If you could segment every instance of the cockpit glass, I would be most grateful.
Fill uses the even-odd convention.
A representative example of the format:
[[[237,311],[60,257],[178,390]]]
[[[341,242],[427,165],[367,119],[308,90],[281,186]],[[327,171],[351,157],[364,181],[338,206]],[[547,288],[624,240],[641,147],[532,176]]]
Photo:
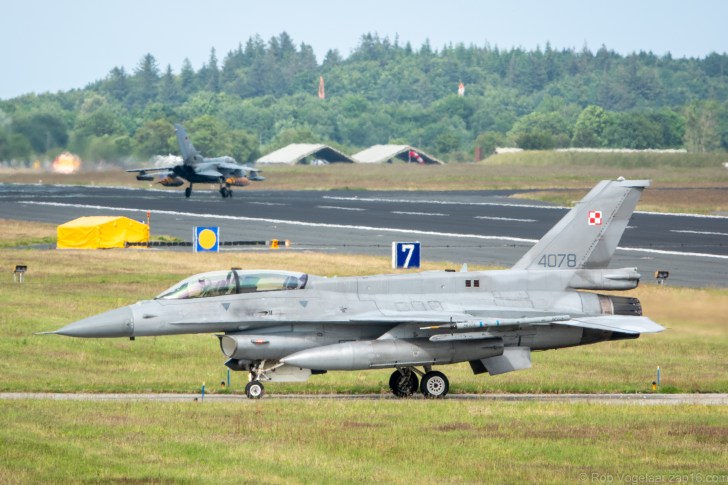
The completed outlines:
[[[180,282],[158,295],[155,299],[182,299],[215,297],[243,293],[288,290],[303,289],[308,279],[308,274],[281,271],[229,270],[199,274],[188,278]]]

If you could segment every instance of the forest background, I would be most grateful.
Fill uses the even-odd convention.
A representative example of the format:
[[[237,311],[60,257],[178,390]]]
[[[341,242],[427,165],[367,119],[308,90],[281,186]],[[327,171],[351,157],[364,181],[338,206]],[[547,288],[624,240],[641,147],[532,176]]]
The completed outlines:
[[[285,32],[266,41],[255,35],[220,58],[213,47],[207,61],[197,71],[186,59],[177,73],[168,65],[162,68],[151,53],[143,56],[132,73],[115,66],[105,78],[66,92],[25,95],[0,101],[0,161],[15,167],[51,160],[65,150],[79,154],[85,161],[85,169],[109,164],[129,166],[154,156],[177,152],[172,123],[184,123],[197,148],[206,156],[231,155],[243,163],[253,162],[261,155],[291,143],[327,143],[349,154],[375,144],[411,144],[451,162],[473,161],[476,151],[486,157],[498,146],[540,149],[571,147],[648,149],[685,149],[690,152],[728,151],[728,54],[712,53],[703,58],[677,58],[642,51],[623,56],[603,46],[593,53],[589,48],[555,50],[549,45],[533,50],[457,44],[435,49],[427,42],[418,47],[366,33],[348,57],[330,49],[319,63],[310,45],[296,42]],[[323,77],[324,93],[318,90]],[[461,82],[465,93],[457,94]]]

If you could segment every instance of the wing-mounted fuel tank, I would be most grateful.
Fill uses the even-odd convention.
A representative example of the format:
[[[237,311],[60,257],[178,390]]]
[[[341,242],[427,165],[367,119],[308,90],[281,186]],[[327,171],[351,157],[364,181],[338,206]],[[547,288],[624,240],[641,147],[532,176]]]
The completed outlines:
[[[313,348],[301,351],[281,359],[284,363],[302,368],[328,370],[359,370],[375,368],[400,367],[419,365],[437,365],[484,359],[503,354],[504,346],[500,337],[467,342],[433,342],[423,339],[394,339],[348,342]]]
[[[154,180],[154,176],[143,171],[140,171],[136,176],[136,180],[141,181],[152,181]]]

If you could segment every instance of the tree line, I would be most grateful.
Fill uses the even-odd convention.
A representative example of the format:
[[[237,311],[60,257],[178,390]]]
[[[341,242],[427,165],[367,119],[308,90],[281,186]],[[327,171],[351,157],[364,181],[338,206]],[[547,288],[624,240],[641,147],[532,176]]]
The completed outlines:
[[[487,155],[496,145],[536,149],[564,147],[685,148],[690,151],[728,150],[728,55],[713,53],[703,58],[676,58],[644,51],[623,56],[603,46],[597,50],[555,49],[548,44],[534,50],[457,44],[435,49],[427,42],[418,47],[374,34],[363,34],[357,47],[347,56],[330,49],[319,64],[310,45],[297,43],[285,32],[266,41],[255,35],[220,59],[213,47],[206,62],[196,70],[186,58],[178,73],[169,65],[162,69],[152,54],[144,55],[132,72],[115,66],[106,77],[80,89],[57,93],[29,94],[0,102],[0,159],[24,162],[70,150],[87,160],[120,162],[177,152],[172,123],[183,122],[199,150],[208,155],[229,154],[246,163],[269,151],[293,142],[327,143],[350,153],[371,145],[386,143],[411,144],[451,161],[471,160],[475,147]],[[324,100],[318,96],[319,78],[324,77]],[[460,82],[466,88],[462,97],[457,92]]]

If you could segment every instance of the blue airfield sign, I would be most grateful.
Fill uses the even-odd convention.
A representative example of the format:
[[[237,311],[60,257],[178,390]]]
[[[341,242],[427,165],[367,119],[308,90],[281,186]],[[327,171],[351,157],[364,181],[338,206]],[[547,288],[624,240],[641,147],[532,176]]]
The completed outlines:
[[[219,227],[215,226],[211,227],[194,227],[194,252],[219,252]]]
[[[392,242],[392,267],[395,269],[401,269],[420,268],[420,242]]]

